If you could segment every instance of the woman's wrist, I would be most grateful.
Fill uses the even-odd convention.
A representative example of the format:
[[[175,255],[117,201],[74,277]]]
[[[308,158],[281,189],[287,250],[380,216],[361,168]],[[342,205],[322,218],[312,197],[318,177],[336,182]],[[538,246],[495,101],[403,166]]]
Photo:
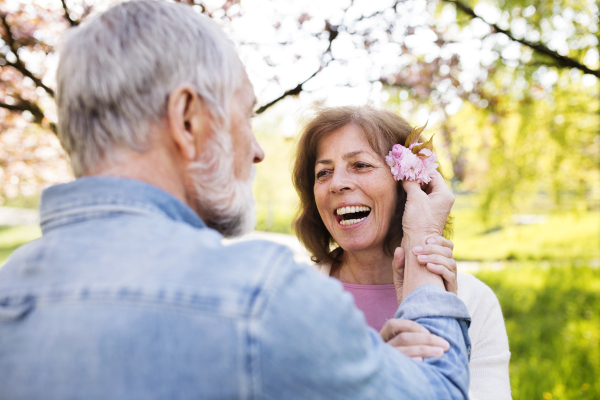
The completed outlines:
[[[405,267],[403,287],[403,296],[404,298],[413,290],[420,286],[428,284],[433,284],[439,286],[445,290],[443,279],[440,276],[429,271],[426,267],[419,264],[417,257],[413,252],[412,249],[417,246],[424,246],[427,240],[431,237],[439,236],[439,234],[429,234],[422,232],[423,233],[405,235],[402,240],[401,246],[404,250],[405,256]]]

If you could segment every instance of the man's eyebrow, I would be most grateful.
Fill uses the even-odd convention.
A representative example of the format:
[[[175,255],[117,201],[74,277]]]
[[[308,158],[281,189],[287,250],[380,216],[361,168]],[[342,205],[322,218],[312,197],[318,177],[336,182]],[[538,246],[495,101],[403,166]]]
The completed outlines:
[[[344,155],[342,157],[343,160],[347,160],[352,158],[360,154],[365,153],[364,151],[360,150],[356,151],[355,151],[347,153]],[[318,164],[324,164],[328,165],[333,164],[333,161],[328,159],[324,159],[326,160],[320,160],[315,163],[315,165]]]

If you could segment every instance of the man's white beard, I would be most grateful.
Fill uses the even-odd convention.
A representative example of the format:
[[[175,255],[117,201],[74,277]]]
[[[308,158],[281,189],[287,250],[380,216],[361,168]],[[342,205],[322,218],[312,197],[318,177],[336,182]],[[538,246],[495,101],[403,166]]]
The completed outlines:
[[[207,226],[216,230],[226,237],[235,237],[251,231],[255,226],[256,222],[254,208],[255,203],[252,192],[252,185],[255,174],[255,168],[253,164],[248,181],[240,182],[235,178],[234,155],[231,137],[228,132],[216,132],[207,140],[205,149],[198,160],[190,164],[188,170],[195,189],[195,202],[196,207]]]

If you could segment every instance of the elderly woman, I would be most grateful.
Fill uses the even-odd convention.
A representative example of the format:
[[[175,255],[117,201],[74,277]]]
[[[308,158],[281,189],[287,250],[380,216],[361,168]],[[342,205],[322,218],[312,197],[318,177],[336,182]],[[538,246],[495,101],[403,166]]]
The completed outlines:
[[[402,183],[395,181],[384,158],[395,144],[403,144],[412,131],[408,123],[392,112],[363,107],[322,108],[305,127],[297,145],[293,170],[293,181],[300,198],[300,209],[294,225],[297,236],[312,255],[312,259],[322,273],[339,280],[345,289],[353,295],[357,306],[365,315],[368,324],[386,336],[384,324],[393,316],[402,298],[402,284],[404,251],[413,251],[421,263],[432,272],[442,276],[447,290],[455,292],[466,305],[472,318],[469,334],[472,344],[470,363],[471,385],[470,396],[477,399],[511,399],[508,366],[510,355],[505,327],[499,303],[492,290],[472,275],[456,272],[452,254],[453,243],[440,236],[431,236],[425,245],[407,249],[403,239],[403,216],[407,195]],[[438,356],[431,346],[407,346],[413,350],[404,353],[414,358]],[[395,331],[406,329],[406,345],[419,344],[418,340],[410,337],[419,331],[412,325],[403,328],[396,325]]]

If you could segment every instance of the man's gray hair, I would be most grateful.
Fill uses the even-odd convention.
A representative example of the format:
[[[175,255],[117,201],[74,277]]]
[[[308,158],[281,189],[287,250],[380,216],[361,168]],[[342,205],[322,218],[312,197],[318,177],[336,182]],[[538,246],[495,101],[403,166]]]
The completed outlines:
[[[217,124],[228,132],[227,124],[230,101],[235,91],[242,85],[244,72],[233,45],[216,23],[207,17],[199,15],[188,5],[158,1],[132,1],[116,5],[78,27],[69,30],[62,45],[57,73],[58,134],[62,144],[70,157],[73,170],[76,176],[88,174],[101,164],[113,161],[117,150],[124,148],[142,152],[148,148],[152,124],[158,123],[166,116],[168,96],[177,85],[187,83],[193,84]]]

